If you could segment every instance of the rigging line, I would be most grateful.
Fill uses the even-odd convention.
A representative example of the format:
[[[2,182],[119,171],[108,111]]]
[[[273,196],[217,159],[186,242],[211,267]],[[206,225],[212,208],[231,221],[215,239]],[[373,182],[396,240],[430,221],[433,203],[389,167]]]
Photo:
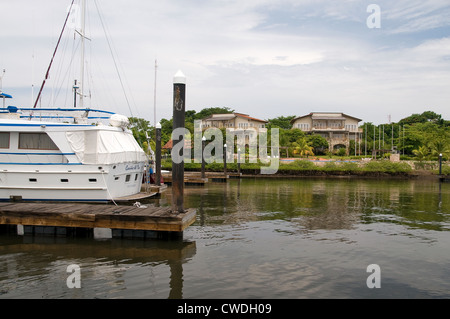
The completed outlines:
[[[48,68],[44,79],[38,94],[37,98],[33,107],[34,108],[36,108],[38,102],[44,86],[47,79],[48,79],[50,70],[60,42],[66,26],[67,22],[72,10],[71,10],[73,6],[75,0],[72,0],[72,2],[68,11],[69,11],[66,17],[62,30],[60,35],[55,49]]]
[[[104,176],[104,172],[102,169],[101,173],[103,180],[103,181],[105,184],[107,192],[111,200],[114,204],[116,206],[118,206],[111,194],[109,190],[108,185]]]
[[[71,54],[69,57],[69,62],[68,66],[64,67],[66,63],[66,58],[69,44],[70,40],[66,40],[62,49],[63,54],[61,58],[60,64],[58,67],[58,72],[55,78],[54,82],[57,89],[54,98],[54,102],[58,99],[63,87],[67,87],[67,85],[70,85],[68,75],[72,67],[75,54],[78,48],[78,45],[73,45]],[[62,105],[67,105],[67,92],[66,90],[64,102]],[[55,107],[54,103],[52,106]]]
[[[101,15],[98,6],[97,1],[94,1],[100,20],[102,27],[104,31],[105,35],[108,45],[114,64],[120,83],[129,109],[131,115],[133,116],[133,112],[132,112],[128,97],[126,93],[124,85],[116,62],[109,37],[107,35],[106,29]]]
[[[114,53],[108,33],[106,29],[106,27],[102,18],[98,4],[97,0],[93,0],[96,7],[100,22],[102,26],[105,36],[114,64],[117,73],[123,92],[125,98],[130,112],[131,117],[134,117],[131,107],[122,79],[115,57]],[[138,127],[139,127],[143,130],[144,130],[144,126],[143,128],[141,124],[138,120]],[[148,147],[152,152],[152,150],[149,141],[147,139]],[[147,158],[149,158],[148,155]]]

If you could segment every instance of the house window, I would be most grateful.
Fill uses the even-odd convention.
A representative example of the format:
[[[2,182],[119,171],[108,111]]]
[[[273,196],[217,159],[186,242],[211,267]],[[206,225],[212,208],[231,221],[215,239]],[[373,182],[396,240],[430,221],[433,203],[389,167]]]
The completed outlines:
[[[309,124],[305,123],[299,123],[301,124],[297,124],[297,128],[302,129],[300,130],[307,131],[309,128]]]
[[[29,149],[50,150],[58,150],[58,148],[46,133],[19,133],[19,149]]]
[[[9,148],[10,134],[9,132],[4,132],[0,133],[0,148]]]

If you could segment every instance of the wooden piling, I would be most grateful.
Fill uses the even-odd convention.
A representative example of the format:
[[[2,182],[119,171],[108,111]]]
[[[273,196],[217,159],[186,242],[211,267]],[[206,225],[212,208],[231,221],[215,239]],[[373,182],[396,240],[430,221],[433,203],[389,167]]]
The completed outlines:
[[[158,123],[155,126],[156,133],[156,137],[155,158],[155,167],[156,172],[155,179],[155,183],[157,186],[161,186],[161,125],[162,124]]]
[[[174,160],[175,155],[172,153],[172,213],[184,213],[184,137],[180,137],[178,133],[173,135],[173,147],[179,143],[183,143],[183,147],[181,147],[181,154],[177,154],[178,159]],[[178,71],[174,76],[173,91],[173,133],[178,129],[184,129],[185,125],[185,100],[186,78],[182,72]],[[174,148],[172,150],[173,153]]]

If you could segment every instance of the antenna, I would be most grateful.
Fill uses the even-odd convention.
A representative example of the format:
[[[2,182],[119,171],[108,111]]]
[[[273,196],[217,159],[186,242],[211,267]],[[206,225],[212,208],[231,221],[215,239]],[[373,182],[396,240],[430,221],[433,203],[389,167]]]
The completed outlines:
[[[4,70],[3,68],[2,75],[0,77],[0,93],[2,90],[2,80],[6,72],[5,68]]]
[[[157,75],[157,61],[155,58],[155,70],[154,87],[154,124],[156,128],[156,97],[156,91]],[[156,130],[155,131],[156,133]]]

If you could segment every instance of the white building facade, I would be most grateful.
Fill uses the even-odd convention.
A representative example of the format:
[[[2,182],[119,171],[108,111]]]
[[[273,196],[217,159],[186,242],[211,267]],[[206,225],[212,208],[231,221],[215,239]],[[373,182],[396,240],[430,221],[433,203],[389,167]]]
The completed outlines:
[[[317,134],[323,137],[328,141],[329,147],[329,151],[333,151],[345,147],[348,153],[351,140],[355,141],[355,146],[361,142],[363,130],[359,128],[359,124],[357,124],[363,120],[343,113],[333,112],[312,112],[312,113],[294,118],[291,122],[293,129],[299,129],[307,133],[312,133]]]

